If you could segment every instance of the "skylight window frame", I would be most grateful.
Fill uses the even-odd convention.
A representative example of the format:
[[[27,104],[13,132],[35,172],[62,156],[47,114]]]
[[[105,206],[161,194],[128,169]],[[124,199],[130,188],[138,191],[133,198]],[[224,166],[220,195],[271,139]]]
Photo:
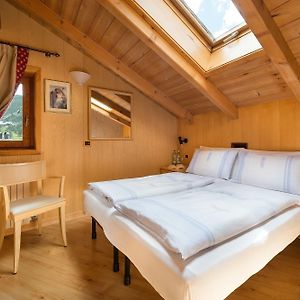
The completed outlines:
[[[249,31],[249,28],[246,22],[236,26],[222,35],[215,39],[210,32],[203,23],[187,5],[183,1],[179,0],[171,0],[171,1],[193,27],[199,32],[206,42],[210,47],[211,52],[213,52],[214,48],[218,48],[238,38],[245,33]],[[231,36],[235,32],[239,32],[234,38],[225,40]]]

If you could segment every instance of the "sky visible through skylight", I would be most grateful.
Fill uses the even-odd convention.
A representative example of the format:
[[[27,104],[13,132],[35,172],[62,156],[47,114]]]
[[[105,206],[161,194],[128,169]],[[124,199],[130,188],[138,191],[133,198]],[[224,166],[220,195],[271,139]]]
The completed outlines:
[[[194,14],[204,25],[208,30],[211,34],[214,39],[218,39],[219,37],[233,29],[235,27],[246,23],[243,18],[231,0],[182,0],[186,5]]]

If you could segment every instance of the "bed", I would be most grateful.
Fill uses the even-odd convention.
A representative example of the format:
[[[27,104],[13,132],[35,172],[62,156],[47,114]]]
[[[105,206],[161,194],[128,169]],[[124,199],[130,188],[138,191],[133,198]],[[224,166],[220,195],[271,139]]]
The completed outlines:
[[[103,227],[104,233],[109,241],[129,258],[143,276],[163,298],[169,300],[224,299],[250,277],[261,269],[275,256],[296,239],[300,232],[300,206],[291,206],[291,207],[249,230],[215,246],[201,251],[190,258],[183,260],[169,251],[148,231],[113,208],[108,206],[105,199],[91,190],[85,190],[84,195],[84,205],[86,213],[96,219],[99,224]],[[243,182],[234,183],[223,178],[216,181],[233,190],[235,185],[247,189],[250,185],[244,185]],[[240,182],[242,177],[241,172],[237,172]],[[272,191],[275,196],[277,191]],[[278,195],[283,193],[278,190]]]

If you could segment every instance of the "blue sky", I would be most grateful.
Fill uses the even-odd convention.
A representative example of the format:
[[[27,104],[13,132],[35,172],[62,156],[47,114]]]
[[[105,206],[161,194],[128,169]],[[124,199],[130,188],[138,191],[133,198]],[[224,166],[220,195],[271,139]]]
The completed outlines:
[[[198,18],[206,27],[210,32],[215,39],[233,28],[238,25],[244,22],[242,17],[234,5],[231,0],[183,0],[186,4],[194,13]]]

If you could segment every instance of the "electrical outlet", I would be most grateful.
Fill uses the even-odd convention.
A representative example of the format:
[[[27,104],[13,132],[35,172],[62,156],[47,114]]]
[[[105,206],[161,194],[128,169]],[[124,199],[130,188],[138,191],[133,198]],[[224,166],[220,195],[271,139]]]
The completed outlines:
[[[91,144],[89,140],[86,140],[84,143],[85,146],[90,146]]]
[[[187,159],[190,157],[186,154],[184,157]]]

